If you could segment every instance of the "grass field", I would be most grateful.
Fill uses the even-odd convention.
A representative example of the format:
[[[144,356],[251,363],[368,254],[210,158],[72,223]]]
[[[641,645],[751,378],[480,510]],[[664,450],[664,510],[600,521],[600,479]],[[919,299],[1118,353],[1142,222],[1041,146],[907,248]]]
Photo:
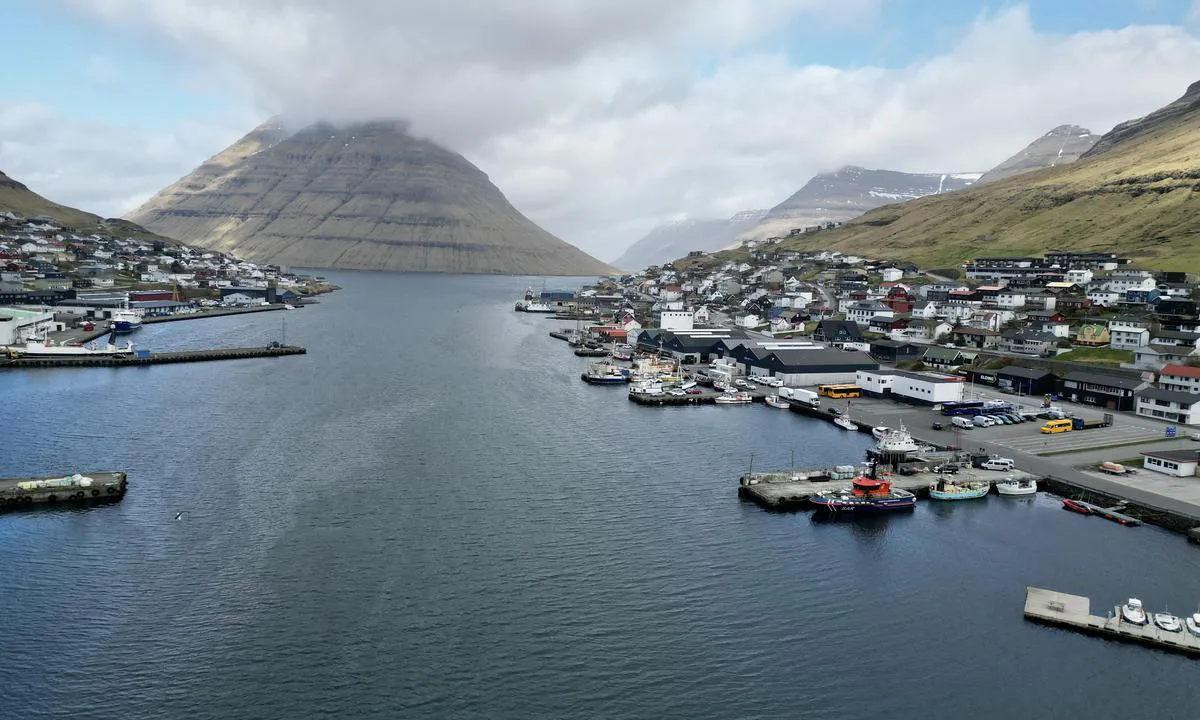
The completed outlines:
[[[1114,349],[1107,347],[1077,347],[1072,350],[1057,356],[1053,359],[1058,360],[1116,367],[1123,363],[1131,363],[1134,359],[1134,353],[1129,350]]]

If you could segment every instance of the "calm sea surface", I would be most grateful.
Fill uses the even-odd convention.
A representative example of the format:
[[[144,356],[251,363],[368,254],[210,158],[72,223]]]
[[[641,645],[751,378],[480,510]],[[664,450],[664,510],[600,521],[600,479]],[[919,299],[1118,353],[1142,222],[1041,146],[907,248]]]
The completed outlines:
[[[511,311],[526,279],[344,272],[330,276],[345,289],[299,311],[148,326],[134,338],[147,349],[263,344],[280,337],[309,348],[308,356],[142,368],[23,371],[0,374],[4,418],[0,476],[124,468],[132,489],[119,505],[0,515],[0,718],[791,718],[1200,718],[1200,665],[1193,660],[1033,625],[1021,619],[1024,588],[1037,585],[1089,596],[1102,604],[1137,595],[1153,610],[1195,611],[1200,600],[1200,552],[1177,535],[1067,514],[1050,498],[919,506],[914,514],[855,523],[814,521],[809,514],[769,514],[736,499],[736,480],[753,457],[760,468],[857,461],[868,442],[820,422],[759,406],[650,409],[629,404],[622,388],[586,386],[577,378],[585,362],[546,333],[559,322]]]

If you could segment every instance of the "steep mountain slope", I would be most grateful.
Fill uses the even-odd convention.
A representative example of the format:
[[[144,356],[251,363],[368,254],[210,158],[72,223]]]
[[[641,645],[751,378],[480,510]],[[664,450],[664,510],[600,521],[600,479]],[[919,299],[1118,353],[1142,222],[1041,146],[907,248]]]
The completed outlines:
[[[884,205],[965,188],[979,177],[979,173],[919,174],[885,170],[871,170],[855,166],[847,166],[836,171],[816,175],[798,191],[771,210],[761,223],[738,237],[738,241],[784,236],[794,229],[849,220],[867,211]]]
[[[756,226],[764,219],[768,211],[764,210],[743,211],[727,219],[710,219],[686,220],[659,226],[629,247],[613,264],[617,267],[629,271],[636,271],[654,265],[662,264],[697,250],[707,252],[718,250],[732,242],[739,234]]]
[[[979,184],[991,182],[1035,169],[1065,165],[1075,161],[1094,146],[1101,137],[1084,128],[1073,125],[1061,125],[1035,140],[1019,152],[985,173],[979,180]]]
[[[1029,172],[950,194],[877,209],[837,229],[789,239],[786,245],[800,249],[837,249],[906,259],[925,265],[943,267],[965,261],[973,256],[1040,253],[1048,249],[1114,252],[1134,258],[1147,267],[1200,268],[1200,83],[1194,83],[1180,100],[1139,120],[1120,124],[1074,164]]]
[[[0,172],[0,212],[12,212],[30,219],[43,215],[52,218],[58,226],[76,231],[82,234],[101,233],[115,236],[159,240],[175,244],[170,239],[161,237],[132,222],[120,219],[105,219],[97,215],[56,203],[32,191],[25,185]]]
[[[555,275],[592,275],[613,273],[614,269],[548,233],[520,214],[478,168],[456,153],[408,134],[400,122],[372,122],[345,127],[317,124],[294,133],[274,119],[257,128],[131,213],[128,218],[188,243],[232,253],[249,260],[295,266],[448,272]]]

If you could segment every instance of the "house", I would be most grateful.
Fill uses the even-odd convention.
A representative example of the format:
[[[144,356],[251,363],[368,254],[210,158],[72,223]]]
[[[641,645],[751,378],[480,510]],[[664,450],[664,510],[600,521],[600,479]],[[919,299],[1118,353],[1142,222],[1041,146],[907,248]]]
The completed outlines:
[[[1104,307],[1116,307],[1123,297],[1123,293],[1101,289],[1089,289],[1087,297],[1091,302],[1093,306]]]
[[[895,317],[896,311],[878,301],[859,301],[849,305],[846,310],[846,319],[862,326],[868,325],[873,317]]]
[[[883,339],[870,341],[870,355],[881,362],[893,364],[920,357],[925,351],[926,347],[894,340]]]
[[[1062,395],[1070,401],[1120,411],[1135,410],[1135,394],[1148,386],[1147,382],[1136,376],[1113,375],[1088,371],[1071,371],[1064,377]]]
[[[1137,315],[1122,314],[1111,321],[1109,325],[1110,335],[1110,346],[1115,349],[1134,349],[1145,346],[1149,343],[1150,334],[1147,322],[1144,317]]]
[[[1147,417],[1185,425],[1200,425],[1200,394],[1196,394],[1154,387],[1147,387],[1137,393],[1136,414]]]
[[[1200,350],[1189,346],[1183,346],[1151,343],[1134,350],[1134,362],[1128,366],[1135,369],[1157,370],[1167,365],[1178,364],[1185,364],[1193,359],[1200,358]]]
[[[1045,356],[1054,354],[1058,342],[1061,338],[1050,332],[1024,329],[1006,332],[1002,335],[999,345],[1000,349],[1005,351],[1030,355]]]
[[[960,349],[936,346],[927,347],[921,359],[923,364],[929,367],[943,370],[959,366],[964,363],[964,354]]]
[[[1104,323],[1093,322],[1081,325],[1077,331],[1073,342],[1078,345],[1095,347],[1108,345],[1111,340],[1111,335],[1108,328]]]
[[[996,349],[999,344],[1000,334],[992,330],[962,326],[954,329],[951,334],[953,341],[956,345],[981,349]]]
[[[812,336],[815,341],[828,343],[836,346],[848,342],[863,342],[863,337],[857,324],[849,321],[827,320],[820,320],[813,332]]]
[[[913,340],[932,341],[936,342],[949,335],[953,329],[952,325],[943,321],[931,320],[911,320],[902,332],[893,334],[893,339],[907,338]]]
[[[1026,303],[1026,295],[1023,291],[1011,289],[1006,289],[996,294],[996,303],[998,307],[1008,309],[1015,309],[1023,307]]]
[[[1158,383],[1159,387],[1170,390],[1200,394],[1200,367],[1182,364],[1172,364],[1164,366],[1161,370]]]
[[[1142,452],[1144,469],[1176,477],[1194,477],[1197,473],[1197,468],[1200,461],[1200,451],[1189,449],[1185,450],[1161,450]]]
[[[1011,365],[1000,369],[995,372],[997,387],[1008,388],[1020,395],[1043,395],[1057,392],[1058,378],[1054,373],[1041,369]]]

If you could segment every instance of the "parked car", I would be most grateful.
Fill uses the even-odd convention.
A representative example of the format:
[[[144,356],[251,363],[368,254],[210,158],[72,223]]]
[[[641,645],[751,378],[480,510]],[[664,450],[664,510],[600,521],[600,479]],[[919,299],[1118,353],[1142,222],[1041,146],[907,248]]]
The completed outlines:
[[[952,463],[946,463],[935,466],[933,472],[941,474],[957,474],[959,470],[959,466]]]
[[[841,411],[834,407],[828,407],[827,410],[828,413],[835,416],[841,415]]]
[[[944,428],[943,424],[940,422],[936,422],[932,423],[932,429],[935,430],[943,430]]]
[[[992,457],[981,463],[980,467],[984,469],[991,470],[1008,472],[1014,468],[1014,462],[1011,458]]]
[[[898,471],[899,474],[905,476],[910,476],[914,475],[918,473],[917,469],[910,466],[905,465],[900,467]]]
[[[686,390],[686,394],[697,395],[703,392],[698,388],[693,387]]]
[[[1002,394],[1007,394],[1009,395],[1016,394],[1016,391],[1010,387],[1001,387],[998,391]]]

